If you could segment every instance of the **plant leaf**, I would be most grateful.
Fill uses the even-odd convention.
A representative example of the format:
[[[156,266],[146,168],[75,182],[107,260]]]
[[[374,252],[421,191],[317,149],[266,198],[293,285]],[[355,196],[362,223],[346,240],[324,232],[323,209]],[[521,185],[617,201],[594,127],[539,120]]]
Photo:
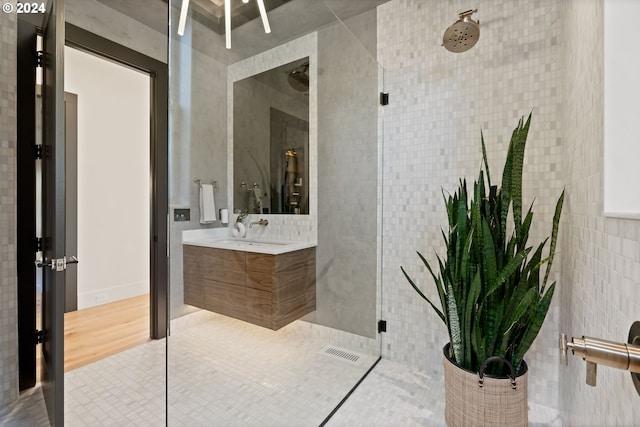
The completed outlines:
[[[471,366],[472,362],[471,345],[474,307],[476,307],[477,301],[481,291],[481,276],[479,270],[473,279],[466,304],[465,316],[463,325],[464,335],[464,343],[465,347],[464,356],[464,366]]]
[[[429,271],[433,278],[436,286],[443,311],[447,311],[443,308],[446,306],[446,298],[443,286],[440,278],[436,276],[428,262],[420,252],[417,252],[418,256]]]
[[[483,160],[487,177],[488,187],[491,188],[491,183],[489,165],[487,159],[486,147],[482,130],[481,131],[481,140],[482,150]]]
[[[539,332],[546,316],[554,293],[556,283],[554,282],[537,304],[532,320],[528,325],[520,342],[519,343],[511,361],[518,372],[520,370],[520,366],[525,353],[529,349]]]
[[[553,220],[551,240],[550,246],[549,259],[545,273],[541,290],[541,292],[544,292],[553,261],[554,256],[559,228],[559,223],[560,217],[562,210],[565,192],[563,191],[557,202],[554,214]]]
[[[408,274],[406,272],[402,266],[401,268],[402,272],[413,288],[419,295],[429,303],[436,312],[441,319],[445,324],[447,323],[445,318],[442,312],[431,302],[429,298],[425,296],[422,292],[415,284]]]
[[[482,218],[483,235],[483,250],[482,257],[485,268],[484,270],[486,275],[485,280],[489,283],[495,283],[497,272],[496,252],[492,234],[487,221],[486,218]]]
[[[513,213],[515,228],[517,233],[522,224],[522,178],[526,141],[531,120],[532,114],[530,113],[526,122],[522,127],[522,119],[514,135],[512,159],[510,188],[513,207]]]
[[[495,281],[487,292],[485,298],[489,296],[515,272],[522,264],[524,260],[532,248],[528,248],[516,254],[498,274]]]
[[[451,344],[456,362],[460,364],[463,363],[462,352],[462,339],[461,335],[459,317],[457,305],[451,284],[447,283],[447,315],[449,322],[449,328]]]

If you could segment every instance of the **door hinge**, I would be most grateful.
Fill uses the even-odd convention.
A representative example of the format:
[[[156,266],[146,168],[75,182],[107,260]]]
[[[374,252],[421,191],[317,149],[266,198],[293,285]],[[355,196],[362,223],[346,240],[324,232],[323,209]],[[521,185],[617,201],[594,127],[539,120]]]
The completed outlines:
[[[43,67],[44,65],[44,52],[42,51],[36,51],[35,54],[35,60],[36,68]]]
[[[387,332],[387,324],[386,320],[379,320],[378,323],[378,333]]]
[[[389,104],[389,93],[381,92],[380,93],[380,105],[385,106]]]
[[[36,237],[34,240],[34,252],[39,252],[43,250],[43,238],[41,237]]]
[[[45,336],[44,331],[40,330],[35,330],[33,333],[34,344],[39,344],[44,342],[45,338]]]
[[[41,144],[38,144],[34,145],[34,156],[36,160],[39,159],[43,159],[43,151],[44,153],[43,145]]]

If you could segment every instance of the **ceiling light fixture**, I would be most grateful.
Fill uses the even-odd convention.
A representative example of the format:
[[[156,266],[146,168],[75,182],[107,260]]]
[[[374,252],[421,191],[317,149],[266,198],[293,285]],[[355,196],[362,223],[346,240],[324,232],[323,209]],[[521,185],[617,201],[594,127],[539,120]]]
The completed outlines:
[[[225,35],[225,46],[227,49],[231,49],[231,37],[232,23],[231,0],[225,0],[224,3],[224,21],[225,25],[224,29]],[[184,35],[190,0],[182,0],[181,10],[179,20],[177,32],[178,35],[182,36]],[[265,33],[271,33],[271,30],[264,2],[264,0],[256,0],[258,4],[258,7],[264,28]],[[243,4],[248,4],[250,0],[242,0]]]
[[[225,8],[225,35],[226,47],[227,49],[231,49],[231,0],[225,0],[224,4]]]
[[[265,7],[264,2],[263,0],[257,0],[258,5],[260,13],[264,27],[265,33],[270,33],[271,31],[270,25],[268,19]]]
[[[178,27],[177,31],[178,35],[183,36],[184,34],[186,23],[187,16],[188,12],[189,0],[183,0],[181,10]]]

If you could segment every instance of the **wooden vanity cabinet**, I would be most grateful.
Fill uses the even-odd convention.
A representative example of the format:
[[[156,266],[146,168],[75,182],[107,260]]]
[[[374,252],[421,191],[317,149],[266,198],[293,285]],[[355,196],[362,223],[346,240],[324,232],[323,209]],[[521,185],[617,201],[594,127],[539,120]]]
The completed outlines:
[[[315,310],[316,297],[315,282],[315,247],[276,255],[220,249],[188,245],[184,245],[184,303],[276,330]]]

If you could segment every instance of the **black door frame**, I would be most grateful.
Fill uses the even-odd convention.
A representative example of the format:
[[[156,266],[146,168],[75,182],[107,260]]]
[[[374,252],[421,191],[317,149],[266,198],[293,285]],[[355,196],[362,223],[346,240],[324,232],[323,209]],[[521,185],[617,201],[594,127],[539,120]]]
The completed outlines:
[[[168,299],[168,135],[168,68],[167,64],[152,58],[66,22],[65,29],[66,45],[83,51],[88,52],[149,74],[150,78],[151,109],[150,128],[151,205],[150,238],[151,238],[150,269],[150,338],[159,339],[166,337],[167,329]]]
[[[18,282],[18,343],[19,365],[19,391],[36,385],[36,352],[34,332],[36,328],[36,272],[34,264],[35,254],[37,250],[36,235],[35,151],[36,137],[36,58],[35,54],[37,30],[36,25],[18,19],[17,74],[17,142],[16,150],[17,166],[17,218],[16,222],[17,250],[16,258]]]
[[[150,78],[151,111],[150,124],[151,210],[150,231],[150,338],[155,339],[165,338],[167,334],[168,296],[168,65],[164,63],[66,22],[65,27],[65,45],[88,52],[149,74]],[[17,108],[18,127],[17,161],[18,165],[17,236],[19,360],[19,386],[21,390],[35,386],[35,344],[33,335],[35,330],[35,271],[33,262],[35,251],[34,243],[36,238],[35,221],[35,165],[33,152],[35,140],[35,48],[36,26],[20,21],[18,43],[18,104]]]

